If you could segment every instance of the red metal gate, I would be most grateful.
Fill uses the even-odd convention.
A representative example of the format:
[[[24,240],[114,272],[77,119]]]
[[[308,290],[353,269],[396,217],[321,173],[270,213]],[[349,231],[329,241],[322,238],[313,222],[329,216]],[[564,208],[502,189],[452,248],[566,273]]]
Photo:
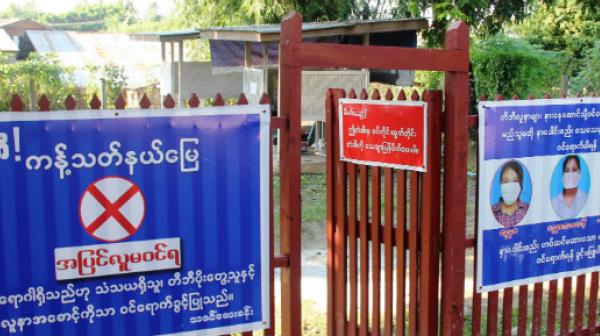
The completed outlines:
[[[329,136],[327,235],[329,240],[328,267],[329,298],[328,313],[328,335],[379,334],[380,328],[370,326],[383,324],[385,334],[391,334],[394,328],[399,335],[407,325],[410,334],[435,334],[439,315],[443,334],[462,334],[463,317],[466,193],[469,38],[468,27],[463,23],[454,23],[446,33],[446,49],[423,49],[392,47],[347,45],[302,42],[301,16],[293,12],[282,21],[280,65],[280,114],[288,123],[289,135],[297,134],[300,127],[301,72],[303,67],[424,70],[445,72],[445,123],[433,119],[431,134],[439,139],[432,144],[430,173],[421,174],[340,163],[334,160],[335,136]],[[282,282],[282,334],[287,335],[301,335],[299,254],[300,240],[300,179],[299,170],[281,167],[281,219],[282,253],[289,256],[289,274],[284,267]],[[439,233],[440,189],[440,128],[444,128],[445,203],[443,254],[441,316],[438,310]],[[300,167],[299,137],[282,137],[282,154],[292,167]],[[371,253],[375,265],[382,263],[379,248],[370,249],[370,245],[384,248],[384,291],[377,284],[369,288],[370,268],[376,284],[381,281],[380,267],[369,268]],[[432,117],[439,116],[442,99],[440,92],[427,92],[424,98],[432,103]],[[342,91],[330,91],[328,98],[329,118],[333,118],[335,101],[344,95]],[[398,225],[394,228],[390,203],[396,193]],[[408,272],[391,261],[394,254],[401,265],[408,259]],[[388,205],[384,210],[383,226],[379,221],[380,207],[382,200]],[[405,321],[404,294],[408,294],[408,322]],[[368,199],[373,198],[373,214],[369,215]],[[396,293],[397,303],[394,311],[391,293]],[[380,307],[382,296],[384,309],[382,319]],[[396,191],[391,189],[392,180],[396,180]],[[333,131],[334,123],[329,123],[328,132]],[[382,198],[381,183],[384,179]],[[345,297],[348,288],[349,300]]]
[[[329,90],[327,97],[327,111],[326,118],[328,129],[328,150],[327,164],[328,206],[327,222],[328,248],[329,281],[330,335],[374,335],[411,334],[432,335],[438,331],[438,296],[440,237],[440,156],[442,91],[425,91],[422,99],[428,103],[428,171],[423,173],[347,163],[339,160],[338,99],[346,96],[343,90]],[[388,90],[385,95],[386,100],[394,99],[392,92]],[[396,99],[405,100],[405,93],[401,90]],[[411,100],[419,100],[416,90],[411,96]],[[380,99],[379,92],[375,91],[371,98]],[[357,98],[352,90],[347,98]],[[361,92],[361,99],[366,99],[366,92]]]

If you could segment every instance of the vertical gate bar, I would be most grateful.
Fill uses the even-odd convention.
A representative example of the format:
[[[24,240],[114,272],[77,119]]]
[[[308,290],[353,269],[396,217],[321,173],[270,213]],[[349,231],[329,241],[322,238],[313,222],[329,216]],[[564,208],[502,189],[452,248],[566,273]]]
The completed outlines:
[[[292,63],[292,49],[294,45],[302,42],[302,18],[298,13],[292,12],[284,17],[281,26],[280,59],[280,81],[286,85],[280,85],[280,115],[288,118],[288,126],[281,133],[280,174],[280,247],[281,253],[288,256],[289,266],[281,269],[281,322],[282,334],[288,336],[300,336],[302,331],[301,272],[301,216],[300,171],[300,143],[301,67]]]
[[[274,176],[273,171],[273,158],[272,133],[270,131],[269,154],[269,177],[270,175],[269,188],[270,205],[269,214],[269,258],[270,262],[269,277],[269,288],[270,298],[269,302],[270,306],[270,327],[263,332],[264,336],[274,336],[275,332],[275,288],[274,284],[275,276],[274,272],[275,268],[273,263],[275,254],[274,247],[274,228],[275,224],[274,215],[274,203],[273,180]],[[193,93],[188,105],[191,107],[197,107],[200,102],[196,95]],[[270,105],[271,101],[268,95],[263,94],[258,104],[265,104]],[[175,106],[173,101],[172,108]],[[191,99],[195,96],[195,99]]]
[[[548,302],[547,323],[547,335],[554,335],[555,331],[556,314],[557,302],[557,296],[558,280],[551,280],[549,284]]]
[[[518,319],[517,336],[525,336],[527,331],[527,327],[528,305],[528,285],[523,285],[519,287],[518,312],[519,312]]]
[[[579,336],[582,334],[583,324],[583,314],[584,308],[585,290],[586,276],[587,275],[584,274],[577,276],[576,281],[575,309],[574,320],[575,335]]]
[[[513,292],[513,287],[504,289],[503,297],[502,316],[502,336],[511,336],[512,318],[512,314]]]
[[[532,316],[532,336],[540,336],[541,334],[542,307],[543,300],[542,295],[543,297],[543,282],[538,283],[534,284]]]
[[[371,336],[380,336],[381,306],[381,278],[380,274],[381,268],[381,239],[380,235],[381,225],[381,168],[377,167],[371,167],[371,188],[372,194],[371,209],[371,237],[372,269],[372,293],[373,297],[372,304],[372,321]],[[381,99],[379,90],[375,88],[371,96],[372,101]]]
[[[275,287],[274,283],[275,279],[274,264],[273,266],[275,252],[274,249],[274,227],[275,225],[274,208],[273,176],[273,148],[271,140],[269,146],[269,169],[270,183],[269,190],[270,196],[269,231],[269,251],[270,268],[269,273],[270,311],[270,326],[264,333],[265,336],[274,336],[275,332]]]
[[[498,308],[498,299],[499,293],[497,290],[492,292],[488,292],[488,298],[487,321],[487,335],[497,335]]]
[[[543,297],[543,286],[544,286],[543,282],[539,282],[534,284],[533,296],[532,319],[532,336],[540,336],[541,332],[542,309]],[[530,100],[536,98],[531,94],[526,98]]]
[[[397,303],[396,335],[405,335],[406,327],[406,253],[407,249],[406,245],[407,239],[406,240],[407,215],[406,206],[407,188],[406,184],[407,176],[405,171],[399,169],[397,180],[397,216],[396,239],[397,262],[396,266],[397,280]],[[407,98],[403,89],[400,89],[396,100],[406,100]]]
[[[348,170],[349,186],[349,241],[350,249],[349,253],[350,257],[349,260],[350,264],[349,268],[350,284],[350,304],[349,319],[350,323],[348,333],[351,336],[357,335],[358,317],[358,289],[357,280],[358,276],[357,267],[357,243],[358,239],[357,230],[357,186],[356,165],[348,162],[347,166]]]
[[[442,98],[442,92],[438,90],[432,91],[428,90],[424,92],[423,98],[427,103],[428,108],[427,119],[428,132],[427,155],[427,172],[423,174],[422,185],[422,195],[421,218],[422,228],[420,245],[421,257],[421,278],[420,289],[419,332],[423,335],[437,335],[438,323],[438,307],[437,303],[438,297],[439,266],[440,212],[440,175],[441,127],[440,122]]]
[[[248,102],[244,94],[245,93],[241,93],[238,100],[237,105],[248,105]],[[253,332],[249,331],[241,333],[241,336],[253,336]],[[269,257],[271,261],[270,264],[272,270],[272,261],[271,257],[273,254],[271,251]],[[145,93],[144,96],[146,98],[147,102],[143,103],[146,105],[149,101]],[[270,181],[270,185],[271,189],[269,190],[272,190],[272,178]],[[271,219],[271,214],[272,212],[270,209],[270,213],[269,215]],[[140,102],[140,106],[142,106],[142,102]],[[272,149],[272,147],[271,146],[270,149],[270,153]],[[270,162],[270,170],[272,165]],[[270,242],[272,242],[272,238],[270,238]],[[269,174],[272,174],[271,170]],[[269,195],[272,195],[271,191]],[[181,100],[180,98],[180,103],[182,103]],[[181,93],[179,95],[181,98]],[[272,157],[270,154],[270,158]],[[267,332],[265,329],[265,333]],[[268,234],[271,235],[271,233]]]
[[[501,318],[502,324],[502,336],[510,335],[511,331],[512,317],[512,311],[513,291],[513,287],[509,288],[505,288],[503,291],[503,295],[502,314]],[[496,98],[497,101],[505,99],[499,94]]]
[[[412,171],[409,174],[409,216],[410,220],[409,225],[409,241],[408,245],[409,249],[409,335],[414,336],[418,335],[417,320],[417,316],[418,302],[417,298],[418,294],[418,238],[418,210],[419,204],[418,200],[419,190],[419,173]]]
[[[468,72],[446,72],[445,77],[446,98],[445,143],[444,165],[445,169],[444,186],[444,216],[443,269],[442,274],[444,286],[442,292],[442,335],[463,335],[464,311],[465,251],[466,241],[466,190],[467,156],[468,142],[467,115],[469,107],[469,79]],[[461,22],[453,22],[445,34],[446,49],[461,50],[469,51],[469,33],[467,25]]]
[[[482,301],[482,294],[477,292],[477,281],[473,281],[472,315],[472,335],[477,336],[481,335],[481,315],[482,309],[481,305]],[[476,214],[474,217],[474,232],[475,240],[477,243],[479,228],[478,230],[479,223],[477,214],[479,210],[479,178],[477,178],[475,182],[475,204],[474,213]],[[473,256],[474,254],[473,263],[473,274],[477,274],[478,269],[477,260],[478,256],[477,249],[477,244],[475,245]],[[479,177],[480,169],[480,163],[479,150],[475,150],[476,171],[477,177]],[[479,102],[486,100],[486,96],[479,96]]]
[[[488,319],[487,326],[488,334],[493,335],[497,335],[497,330],[499,291],[495,291],[488,294]],[[504,294],[503,301],[503,314],[502,318],[503,326],[502,330],[504,331],[506,329],[504,324],[505,320],[506,302],[510,289],[510,305],[512,308],[512,288],[508,289],[505,289],[503,293]],[[496,98],[497,101],[505,99],[501,96],[499,94]],[[510,320],[508,323],[510,324]]]
[[[588,309],[588,327],[589,333],[591,336],[596,328],[596,322],[597,306],[599,283],[599,272],[595,272],[591,274],[590,291],[588,300],[589,304]]]
[[[384,336],[392,336],[393,312],[393,235],[393,188],[394,180],[393,170],[390,168],[384,168],[384,200],[385,204],[384,211],[384,230],[383,237],[384,243]]]
[[[372,265],[372,292],[373,296],[372,303],[372,323],[371,336],[380,336],[381,318],[381,277],[380,273],[381,267],[381,240],[380,236],[381,222],[381,167],[372,167],[371,172],[372,209],[371,224],[371,237]]]
[[[360,316],[359,331],[361,336],[367,336],[369,332],[369,242],[368,233],[369,211],[369,195],[368,190],[369,186],[368,179],[368,167],[364,165],[359,165],[359,183],[360,213],[359,231],[360,239],[360,294]]]
[[[328,141],[326,145],[326,151],[329,155],[326,156],[326,225],[327,247],[327,335],[335,335],[334,317],[335,311],[335,296],[336,298],[334,279],[338,271],[334,265],[335,253],[336,248],[334,239],[335,229],[334,216],[333,212],[335,208],[336,186],[334,183],[336,171],[335,156],[333,152],[334,141]],[[328,89],[326,93],[325,104],[325,117],[327,128],[327,139],[334,139],[331,135],[336,133],[333,130],[336,119],[333,115],[333,90]],[[245,49],[249,49],[248,45]]]
[[[572,277],[568,277],[563,279],[563,287],[561,305],[560,331],[563,335],[569,332],[570,328],[570,320],[572,288]]]
[[[335,174],[336,198],[335,197],[336,221],[335,243],[336,249],[336,265],[335,282],[336,292],[334,316],[336,321],[335,327],[337,335],[346,335],[346,318],[347,304],[346,300],[347,290],[347,231],[347,210],[346,206],[347,202],[346,191],[347,191],[346,172],[346,167],[345,162],[339,160],[339,149],[340,147],[338,133],[339,128],[338,111],[339,106],[338,101],[345,96],[344,90],[335,90],[333,93],[333,104],[332,108],[334,112],[332,116],[335,121],[330,129],[332,132],[327,138],[329,142],[333,142],[333,148],[327,152],[332,154],[335,165],[332,169],[336,169]]]
[[[418,335],[418,293],[419,271],[418,267],[419,263],[418,257],[419,253],[418,241],[419,233],[419,210],[420,206],[419,199],[421,174],[413,171],[409,173],[409,191],[410,195],[409,202],[409,215],[410,219],[409,230],[409,282],[409,335],[414,336]],[[411,100],[415,101],[420,99],[416,89],[411,93]]]
[[[402,170],[397,170],[397,215],[396,238],[396,278],[397,276],[396,284],[397,288],[396,293],[396,335],[401,336],[405,335],[405,314],[406,310],[405,306],[406,294],[406,248],[405,244],[406,238],[406,173]]]
[[[393,227],[393,193],[394,173],[391,168],[384,168],[384,216],[383,240],[384,248],[384,333],[385,336],[392,336],[393,312]],[[388,89],[385,95],[385,100],[393,100],[392,90]]]

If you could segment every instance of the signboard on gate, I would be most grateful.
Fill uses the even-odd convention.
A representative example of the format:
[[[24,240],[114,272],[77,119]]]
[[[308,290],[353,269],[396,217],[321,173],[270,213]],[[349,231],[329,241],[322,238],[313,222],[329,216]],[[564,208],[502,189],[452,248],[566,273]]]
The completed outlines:
[[[0,116],[0,286],[0,335],[220,335],[269,328],[269,163],[270,113],[267,104],[196,109],[127,111],[120,114],[113,111],[77,111],[17,113],[3,112]]]
[[[362,164],[426,172],[427,124],[427,106],[426,102],[408,101],[381,101],[346,99],[340,99],[339,104],[340,160]]]
[[[481,292],[582,274],[600,270],[600,169],[600,98],[550,99],[519,101],[481,102],[479,106],[479,197],[477,263],[477,290]]]

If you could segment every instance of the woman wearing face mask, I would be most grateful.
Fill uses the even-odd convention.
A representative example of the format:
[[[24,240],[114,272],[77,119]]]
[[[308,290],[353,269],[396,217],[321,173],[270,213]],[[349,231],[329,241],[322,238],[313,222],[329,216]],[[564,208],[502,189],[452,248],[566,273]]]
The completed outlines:
[[[497,203],[491,206],[493,213],[499,224],[505,227],[511,227],[515,226],[521,221],[528,211],[529,204],[520,199],[521,193],[523,189],[523,169],[517,161],[512,160],[505,163],[502,167],[500,173],[500,184],[501,196]]]
[[[585,205],[587,198],[587,193],[578,187],[581,176],[581,165],[580,158],[576,155],[569,155],[564,160],[562,166],[562,179],[563,189],[557,196],[552,199],[552,207],[560,218],[573,218],[578,214]]]

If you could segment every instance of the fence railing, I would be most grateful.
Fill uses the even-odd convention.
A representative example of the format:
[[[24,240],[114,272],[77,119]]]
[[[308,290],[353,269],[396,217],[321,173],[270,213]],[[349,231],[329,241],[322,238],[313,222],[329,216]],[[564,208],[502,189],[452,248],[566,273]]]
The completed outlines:
[[[163,100],[161,106],[153,106],[148,96],[144,93],[138,102],[136,102],[136,106],[129,105],[123,95],[119,94],[115,100],[113,109],[138,108],[144,109],[155,108],[165,108],[170,109],[176,107],[176,102],[171,94],[167,94]],[[26,106],[22,98],[17,94],[13,94],[10,103],[10,111],[27,111]],[[44,93],[37,100],[38,111],[51,111],[51,102]],[[64,108],[67,110],[74,110],[78,108],[78,103],[73,95],[68,95],[64,101]],[[102,103],[97,94],[94,93],[88,104],[89,109],[99,109],[103,108]],[[186,102],[188,107],[195,108],[199,107],[201,102],[197,94],[193,93]],[[218,93],[210,103],[213,106],[225,106],[226,100]],[[236,105],[248,105],[248,100],[242,92],[235,103]],[[271,104],[271,100],[265,92],[260,99],[260,104]]]

